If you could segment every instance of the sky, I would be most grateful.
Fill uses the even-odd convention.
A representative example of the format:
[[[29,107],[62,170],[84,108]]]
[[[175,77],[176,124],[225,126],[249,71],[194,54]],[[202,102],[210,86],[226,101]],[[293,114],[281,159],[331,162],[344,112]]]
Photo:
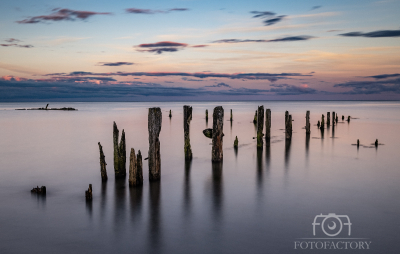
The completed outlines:
[[[400,100],[400,0],[385,0],[381,1],[355,0],[316,1],[312,0],[277,1],[253,0],[241,1],[175,0],[121,1],[81,0],[57,1],[35,0],[16,0],[0,2],[0,102],[37,101],[194,101],[211,100],[215,101],[250,100]]]

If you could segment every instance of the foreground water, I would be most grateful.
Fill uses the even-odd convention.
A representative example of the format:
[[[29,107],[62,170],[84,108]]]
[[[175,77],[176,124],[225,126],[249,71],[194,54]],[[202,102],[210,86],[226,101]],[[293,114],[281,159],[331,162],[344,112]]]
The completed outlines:
[[[0,103],[0,253],[309,253],[336,253],[342,251],[360,253],[399,253],[400,205],[400,112],[400,102],[268,102],[188,103],[193,106],[190,138],[194,158],[192,163],[184,163],[183,103],[52,103],[50,107],[75,107],[80,111],[16,111],[15,108],[43,107],[43,103]],[[163,114],[162,130],[160,135],[162,172],[161,183],[148,183],[148,162],[143,160],[144,174],[143,188],[129,188],[127,180],[114,181],[112,131],[113,120],[126,132],[127,150],[133,147],[147,157],[148,144],[147,117],[148,107],[160,106]],[[212,109],[220,104],[225,108],[224,137],[224,159],[222,167],[211,164],[211,139],[204,137],[201,130],[212,127]],[[257,104],[272,110],[272,138],[269,146],[265,145],[262,151],[256,150],[256,131],[252,121]],[[313,235],[313,223],[316,215],[347,215],[351,222],[351,235],[347,234],[350,226],[344,224],[342,232],[333,239],[322,232],[321,225],[315,225],[317,232]],[[325,250],[294,248],[305,241],[329,241],[370,242],[369,249],[329,249]],[[332,125],[322,133],[314,126],[327,111],[357,118],[348,123],[339,121],[334,129]],[[109,178],[106,184],[101,183],[98,147],[97,142],[101,142],[105,153]],[[294,116],[292,142],[284,142],[284,113],[286,109]],[[311,134],[308,140],[304,129],[306,109],[311,111]],[[38,185],[47,186],[47,196],[41,197],[31,194],[29,190]],[[84,192],[93,183],[93,202],[85,202]],[[235,136],[240,140],[237,154],[233,148]],[[234,119],[232,125],[229,120],[229,109],[233,109]],[[376,140],[384,144],[375,149],[371,144]],[[205,109],[209,110],[210,118],[207,124],[204,115]],[[358,138],[363,146],[352,146]],[[168,109],[172,110],[173,118],[168,118]],[[339,217],[345,223],[345,217]]]

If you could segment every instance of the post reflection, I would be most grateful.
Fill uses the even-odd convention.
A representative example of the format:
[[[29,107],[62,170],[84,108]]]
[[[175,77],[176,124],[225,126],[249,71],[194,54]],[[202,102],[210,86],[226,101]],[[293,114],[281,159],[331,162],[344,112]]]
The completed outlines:
[[[105,211],[107,200],[106,196],[107,194],[107,182],[102,182],[101,187],[101,192],[100,209],[100,215],[101,219],[103,219],[105,215]]]
[[[270,147],[271,149],[270,139],[267,139],[265,140],[266,144],[266,167],[268,172],[270,168],[271,152],[271,151]]]
[[[86,200],[86,210],[90,218],[92,218],[93,210],[93,204],[92,200]]]
[[[213,205],[214,217],[217,222],[220,222],[221,218],[223,203],[223,179],[222,175],[223,165],[222,161],[217,163],[215,162],[213,163],[212,164],[212,195]]]
[[[143,190],[143,185],[139,185],[141,186],[130,187],[129,189],[130,199],[131,217],[132,221],[135,221],[138,217],[139,219],[142,212],[142,208]]]
[[[305,152],[306,156],[306,161],[308,164],[309,156],[309,149],[310,137],[310,133],[306,133],[306,137],[305,148],[306,154]]]
[[[290,155],[291,145],[291,139],[285,139],[285,168],[286,172],[285,170],[286,174],[289,168]]]
[[[161,222],[161,206],[160,202],[161,196],[160,190],[161,191],[160,181],[154,181],[149,183],[150,210],[149,233],[149,242],[148,242],[150,250],[154,253],[160,253],[161,249],[161,228],[160,230]]]
[[[115,209],[114,214],[114,223],[115,231],[117,235],[121,232],[125,224],[125,219],[126,205],[125,201],[126,197],[126,193],[125,178],[121,178],[123,179],[115,179],[114,200]]]
[[[190,215],[191,211],[191,195],[190,176],[191,166],[192,162],[191,160],[189,161],[185,160],[185,165],[184,184],[184,198],[183,202],[184,212],[185,217],[187,217]]]
[[[46,194],[43,194],[31,193],[31,197],[37,201],[37,203],[38,207],[45,208],[46,208]]]
[[[261,149],[257,149],[257,188],[260,190],[262,188],[263,178],[263,163],[262,156],[263,150]]]

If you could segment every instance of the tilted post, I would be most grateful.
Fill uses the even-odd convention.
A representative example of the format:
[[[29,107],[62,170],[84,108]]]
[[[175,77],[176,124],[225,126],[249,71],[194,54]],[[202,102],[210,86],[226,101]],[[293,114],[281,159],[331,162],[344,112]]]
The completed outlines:
[[[221,162],[223,159],[223,129],[224,111],[222,107],[223,106],[218,106],[214,108],[213,117],[213,123],[212,144],[212,161],[215,162]]]
[[[101,177],[103,182],[107,181],[108,179],[106,168],[105,156],[103,152],[102,146],[101,145],[99,141],[98,144],[100,152],[100,167]]]
[[[126,176],[126,152],[125,133],[123,129],[122,132],[120,143],[118,144],[119,135],[119,131],[115,122],[114,121],[113,128],[113,133],[114,153],[114,163],[115,177],[117,178],[121,178]]]
[[[149,143],[148,160],[149,174],[149,181],[156,181],[160,180],[161,176],[161,166],[160,145],[159,134],[160,134],[162,122],[162,113],[159,107],[149,108],[148,117],[148,121]]]
[[[257,119],[257,148],[262,148],[263,146],[263,136],[264,118],[264,108],[263,106],[259,106],[257,112],[258,112]]]
[[[184,124],[183,122],[184,128],[184,148],[185,160],[191,160],[192,158],[192,153],[190,141],[190,122],[192,119],[192,107],[190,106],[185,105],[184,107],[183,105],[183,112]]]
[[[265,118],[266,117],[265,121],[266,129],[266,133],[265,137],[268,141],[271,137],[271,111],[270,109],[266,109],[266,114]]]

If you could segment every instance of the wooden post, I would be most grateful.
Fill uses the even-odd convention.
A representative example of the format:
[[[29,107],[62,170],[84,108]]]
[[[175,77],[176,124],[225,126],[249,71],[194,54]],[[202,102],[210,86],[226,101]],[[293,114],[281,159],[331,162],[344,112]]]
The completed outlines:
[[[360,141],[359,143],[359,139],[357,139],[357,147],[359,147]]]
[[[335,113],[333,110],[332,115],[332,123],[334,126],[336,117],[335,114]]]
[[[266,129],[266,133],[265,137],[268,141],[271,137],[271,111],[270,109],[266,109],[266,117],[265,121]]]
[[[378,144],[378,140],[377,138],[374,144],[375,144],[375,147],[378,147],[379,143]]]
[[[263,106],[259,106],[258,108],[257,125],[257,147],[258,149],[263,148],[263,136],[264,118],[264,108]]]
[[[114,163],[115,177],[118,178],[122,178],[126,176],[126,152],[125,133],[123,129],[120,142],[118,145],[119,134],[119,131],[115,122],[114,123],[113,128],[113,132],[114,152]]]
[[[208,120],[208,110],[207,108],[205,112],[206,120],[207,122]]]
[[[212,161],[215,162],[221,162],[223,159],[223,131],[224,111],[222,107],[223,106],[218,106],[214,108],[213,117],[213,122],[212,143]]]
[[[330,123],[330,112],[327,112],[327,124],[329,127]]]
[[[317,127],[320,128],[320,121],[318,119]]]
[[[148,121],[149,143],[148,159],[149,173],[149,181],[156,181],[160,180],[161,176],[161,165],[160,148],[160,144],[159,135],[161,130],[162,120],[162,113],[160,107],[149,108],[148,117]]]
[[[310,134],[310,111],[307,111],[306,114],[306,127],[305,125],[306,130],[306,134]]]
[[[287,112],[289,111],[285,111],[285,128],[286,128],[288,120],[289,113]]]
[[[102,146],[101,145],[99,141],[98,144],[100,152],[100,167],[101,177],[103,182],[107,181],[108,179],[106,168],[105,156],[103,152]]]
[[[344,116],[343,114],[342,116],[342,121],[343,121],[345,117]]]
[[[338,122],[338,115],[336,113],[336,119],[335,120],[337,124]]]
[[[324,120],[324,116],[322,113],[321,124],[320,128],[323,129],[324,129],[324,124],[325,126]]]
[[[89,184],[89,187],[87,191],[85,191],[85,196],[87,201],[93,200],[92,199],[92,184]]]
[[[172,118],[172,113],[170,109],[169,112],[169,118]]]
[[[236,148],[238,148],[238,141],[239,143],[237,136],[236,137],[234,141],[234,148],[238,149]]]
[[[233,120],[233,116],[232,109],[230,109],[230,119],[231,123]]]
[[[192,107],[190,106],[184,105],[186,106],[183,106],[184,130],[184,148],[185,160],[191,160],[192,158],[192,152],[190,142],[190,122],[192,119]]]
[[[292,135],[292,116],[290,115],[288,115],[285,128],[285,138],[287,139],[291,139]]]
[[[351,117],[349,115],[347,121],[350,122]]]
[[[257,122],[257,111],[256,109],[253,121],[254,124],[258,123]]]
[[[137,156],[135,156],[135,151],[132,147],[131,149],[130,158],[129,177],[129,185],[132,186],[138,186],[143,184],[142,161],[142,156],[140,150],[138,152]]]

